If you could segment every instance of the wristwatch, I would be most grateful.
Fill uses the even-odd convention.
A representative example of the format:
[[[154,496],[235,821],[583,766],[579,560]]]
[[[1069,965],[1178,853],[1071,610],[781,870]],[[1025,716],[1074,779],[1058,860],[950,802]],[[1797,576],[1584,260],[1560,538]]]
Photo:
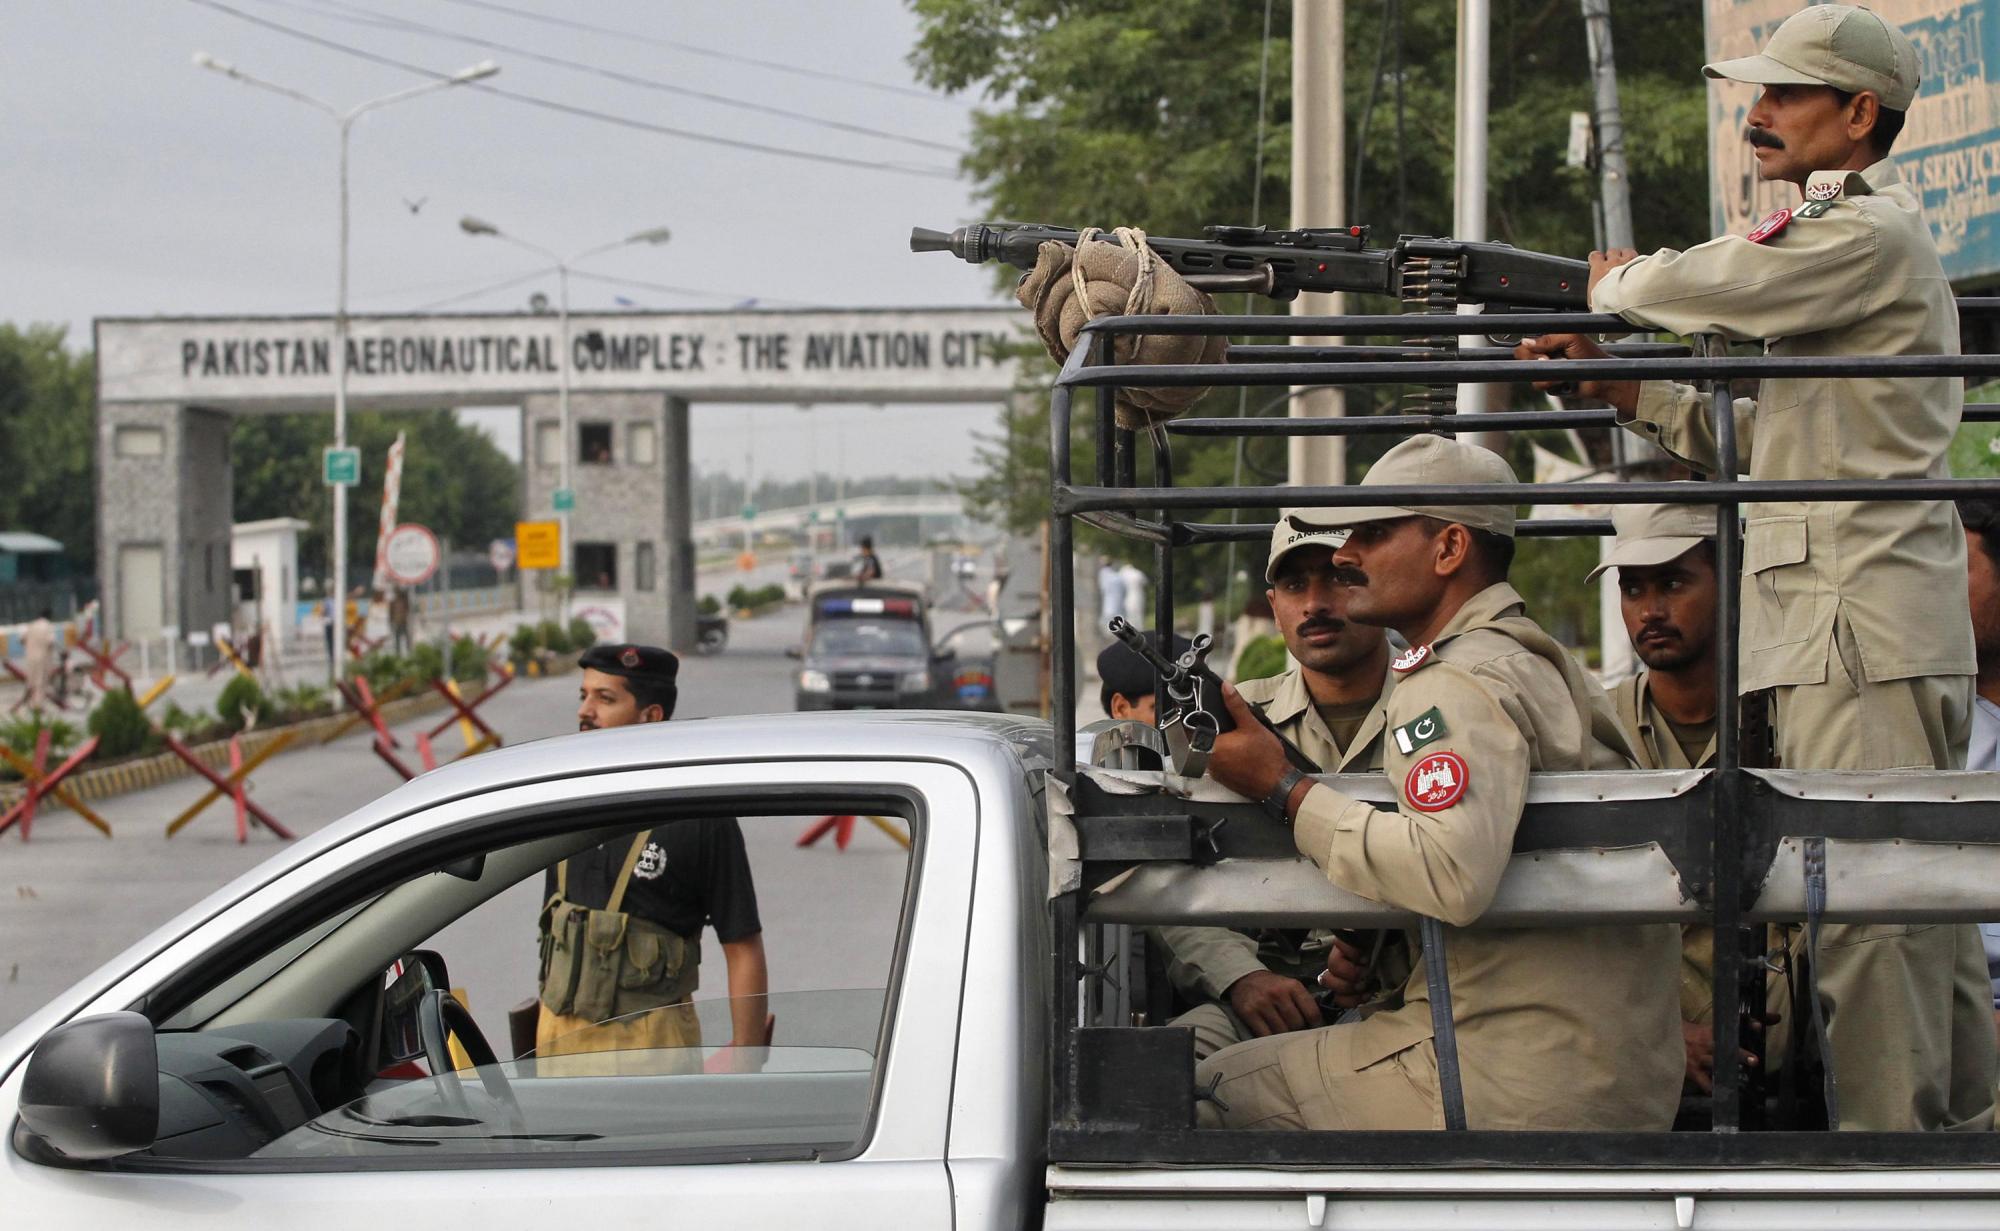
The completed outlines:
[[[1289,824],[1292,820],[1288,808],[1289,797],[1297,784],[1306,779],[1306,775],[1297,768],[1288,764],[1273,791],[1261,802],[1266,811],[1282,824]]]

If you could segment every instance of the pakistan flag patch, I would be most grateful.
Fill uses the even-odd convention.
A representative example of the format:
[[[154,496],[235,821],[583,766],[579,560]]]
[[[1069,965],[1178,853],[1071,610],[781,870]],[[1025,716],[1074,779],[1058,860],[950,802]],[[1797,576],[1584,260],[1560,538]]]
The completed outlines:
[[[1407,755],[1443,737],[1447,732],[1441,712],[1435,706],[1415,719],[1394,729],[1393,738],[1399,752]]]

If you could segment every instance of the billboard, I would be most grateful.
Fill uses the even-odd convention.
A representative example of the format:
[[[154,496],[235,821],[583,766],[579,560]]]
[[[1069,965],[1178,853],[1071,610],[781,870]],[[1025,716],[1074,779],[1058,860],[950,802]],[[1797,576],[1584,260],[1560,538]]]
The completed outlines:
[[[2000,274],[2000,0],[1870,0],[1869,7],[1905,31],[1917,48],[1922,66],[1922,83],[1893,156],[1904,178],[1918,190],[1947,274],[1955,283],[1991,282]],[[1744,234],[1770,211],[1798,203],[1797,189],[1789,184],[1760,182],[1742,131],[1761,87],[1731,82],[1709,83],[1712,222],[1717,233]],[[1804,0],[1706,0],[1706,57],[1709,62],[1756,54],[1779,23],[1807,6]]]

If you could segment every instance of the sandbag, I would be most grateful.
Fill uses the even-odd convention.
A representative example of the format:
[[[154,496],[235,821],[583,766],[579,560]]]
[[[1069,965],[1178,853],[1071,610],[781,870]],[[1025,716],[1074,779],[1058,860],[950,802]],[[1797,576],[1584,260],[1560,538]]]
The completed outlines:
[[[1192,287],[1148,246],[1143,232],[1132,228],[1116,228],[1117,245],[1097,241],[1098,228],[1082,230],[1075,246],[1053,240],[1039,246],[1037,265],[1017,286],[1017,300],[1032,312],[1038,333],[1057,364],[1067,361],[1084,324],[1097,317],[1111,315],[1213,315],[1217,310],[1212,297]],[[1159,335],[1118,335],[1114,340],[1114,357],[1119,364],[1185,364],[1225,362],[1228,340],[1217,336]],[[1120,388],[1115,402],[1120,427],[1139,431],[1179,415],[1208,391],[1205,387]]]

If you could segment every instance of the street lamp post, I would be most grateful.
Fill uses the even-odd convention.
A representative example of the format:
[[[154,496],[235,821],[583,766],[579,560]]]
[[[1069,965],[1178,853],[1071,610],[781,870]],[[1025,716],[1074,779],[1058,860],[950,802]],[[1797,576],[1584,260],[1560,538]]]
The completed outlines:
[[[193,61],[197,66],[216,71],[244,84],[276,93],[317,109],[335,120],[339,135],[339,249],[337,298],[334,322],[335,449],[346,448],[347,359],[350,214],[349,173],[350,134],[355,121],[368,112],[429,93],[491,77],[501,70],[491,61],[482,61],[437,80],[363,102],[345,110],[301,92],[248,74],[203,52],[194,53]],[[333,484],[332,577],[326,612],[336,628],[329,664],[329,678],[337,683],[347,646],[344,612],[347,590],[347,484]]]
[[[559,278],[558,310],[561,357],[558,367],[559,386],[558,429],[560,441],[558,487],[574,496],[570,459],[576,443],[571,439],[570,397],[573,352],[570,333],[569,276],[572,264],[585,258],[636,244],[663,244],[672,237],[669,228],[662,226],[640,231],[626,237],[564,257],[551,249],[520,239],[479,218],[464,215],[459,222],[460,229],[470,236],[489,236],[543,256],[553,263]],[[557,508],[564,573],[574,579],[570,507]],[[568,618],[567,597],[563,596],[560,617],[566,624]]]

